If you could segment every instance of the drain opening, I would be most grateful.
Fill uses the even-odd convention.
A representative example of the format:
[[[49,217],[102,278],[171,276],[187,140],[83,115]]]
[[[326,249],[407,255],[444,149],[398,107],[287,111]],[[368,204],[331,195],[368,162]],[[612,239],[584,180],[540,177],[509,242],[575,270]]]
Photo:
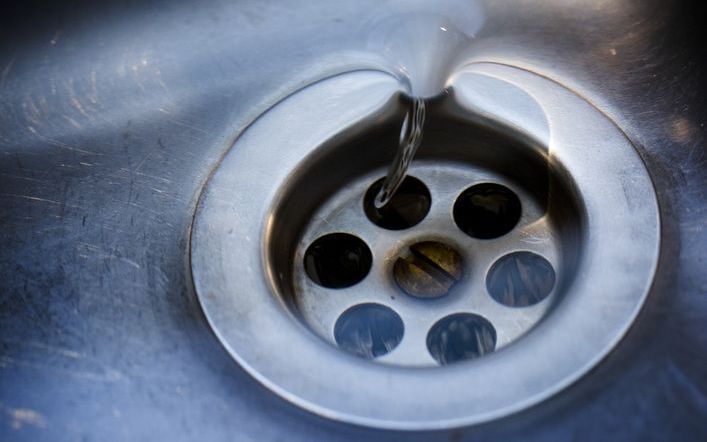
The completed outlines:
[[[345,311],[338,319],[335,324],[334,333],[335,340],[339,348],[351,354],[367,359],[372,359],[386,354],[393,350],[401,342],[404,332],[404,326],[401,317],[391,309],[380,304],[368,303],[354,306]]]
[[[521,203],[516,194],[506,187],[495,183],[483,183],[468,188],[458,197],[453,210],[454,219],[458,227],[468,235],[480,239],[490,239],[499,237],[511,231],[520,219],[521,213]]]
[[[556,278],[554,269],[548,261],[539,255],[529,252],[515,252],[504,256],[495,262],[488,273],[486,283],[488,292],[497,302],[510,307],[521,307],[534,305],[545,299],[551,292],[554,287]]]
[[[353,235],[345,233],[332,233],[319,238],[310,245],[305,254],[304,261],[304,269],[311,280],[320,285],[329,288],[344,288],[354,285],[364,279],[370,270],[372,263],[372,255],[368,246],[360,239]]]
[[[378,211],[373,202],[382,184],[380,153],[399,128],[399,121],[391,116],[392,125],[385,120],[333,138],[319,148],[321,153],[304,159],[282,193],[272,211],[273,225],[268,228],[269,257],[279,296],[286,297],[298,316],[317,335],[345,352],[368,354],[354,338],[349,345],[341,335],[331,336],[345,311],[353,305],[372,303],[392,309],[404,322],[406,335],[399,349],[383,358],[363,356],[383,365],[434,367],[448,360],[470,356],[431,356],[434,338],[426,345],[431,326],[453,312],[493,319],[493,325],[479,321],[479,336],[494,336],[462,354],[480,355],[510,345],[535,326],[564,293],[549,293],[534,310],[508,309],[500,312],[487,291],[487,265],[521,246],[499,238],[517,227],[521,216],[532,223],[539,240],[532,248],[558,264],[558,276],[575,263],[577,247],[560,248],[561,242],[573,240],[580,225],[574,198],[561,181],[553,180],[553,196],[564,204],[547,205],[547,184],[554,175],[540,149],[532,149],[512,132],[498,132],[485,126],[459,123],[440,102],[429,108],[429,127],[415,163],[390,204]],[[324,242],[334,231],[353,242],[353,271],[338,263],[342,256],[346,263],[348,252],[334,241]],[[354,286],[342,296],[325,289]],[[468,149],[472,141],[495,149]],[[491,158],[476,158],[478,152],[494,154]],[[517,160],[526,165],[518,175]]]
[[[462,277],[464,264],[458,252],[450,246],[437,241],[426,241],[411,245],[406,253],[397,259],[393,268],[394,279],[398,286],[406,293],[414,297],[428,299],[440,297],[449,293]]]
[[[480,316],[467,313],[459,313],[445,317],[433,325],[427,336],[427,347],[430,353],[439,364],[444,365],[475,358],[494,351],[496,343],[496,331],[489,321]]]
[[[374,201],[383,184],[385,178],[378,179],[367,191],[364,198],[364,210],[369,220],[380,227],[390,230],[403,230],[414,226],[423,220],[429,211],[431,203],[431,198],[429,190],[423,182],[413,176],[406,176],[395,194],[385,206],[379,209],[375,207]]]

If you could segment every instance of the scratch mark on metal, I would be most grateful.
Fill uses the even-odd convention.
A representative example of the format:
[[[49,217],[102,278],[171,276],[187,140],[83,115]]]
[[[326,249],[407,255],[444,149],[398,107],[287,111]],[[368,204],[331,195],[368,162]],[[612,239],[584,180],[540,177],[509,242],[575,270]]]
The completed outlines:
[[[76,93],[73,79],[70,79],[68,83],[68,88],[70,95],[70,101],[73,106],[86,118],[90,119],[89,114],[85,110],[81,103],[77,98],[77,94]]]
[[[79,129],[81,128],[81,126],[77,121],[70,117],[66,115],[63,115],[63,118],[71,124],[74,128]]]
[[[83,208],[80,206],[72,205],[67,203],[43,198],[26,195],[15,194],[7,193],[0,193],[0,196],[12,197],[17,198],[26,199],[32,201],[43,202],[61,206],[66,207],[79,209]]]
[[[145,177],[161,181],[165,183],[171,184],[172,180],[154,175],[147,174],[140,172],[135,171],[135,174],[142,177]]]
[[[96,75],[96,71],[92,70],[90,75],[91,81],[91,92],[88,96],[90,101],[94,104],[97,104],[98,100],[97,84]]]
[[[88,243],[79,241],[77,244],[78,248],[84,248],[86,253],[90,253],[100,258],[107,259],[114,259],[125,263],[137,269],[141,269],[140,264],[133,260],[125,257],[120,256],[111,251],[107,251],[93,244]],[[84,254],[80,254],[80,256],[86,259],[90,258],[89,256]]]
[[[42,184],[46,184],[49,182],[47,181],[38,179],[25,176],[6,173],[4,172],[0,172],[0,175],[6,176],[15,179],[20,179],[28,181],[42,183]]]
[[[178,119],[174,118],[170,118],[170,120],[169,121],[176,125],[184,127],[201,133],[209,136],[209,132],[196,126],[187,123]],[[164,109],[162,108],[157,109],[161,112],[169,115],[170,113]]]
[[[103,155],[102,153],[89,151],[72,146],[66,144],[51,138],[45,136],[40,133],[32,126],[28,126],[28,130],[36,136],[41,139],[48,144],[53,146],[72,151],[90,155]]]
[[[85,357],[85,355],[81,353],[61,347],[57,346],[49,345],[41,342],[21,340],[22,344],[28,346],[33,347],[49,352],[55,353],[69,358],[76,359],[80,359]]]
[[[43,415],[36,411],[28,408],[15,408],[6,406],[0,402],[0,407],[7,413],[10,418],[10,425],[12,429],[19,430],[23,428],[23,426],[28,425],[40,428],[46,428],[46,420]]]
[[[676,364],[671,361],[668,365],[669,372],[673,379],[678,383],[701,410],[707,410],[707,396],[705,392],[701,391],[697,384],[690,379],[684,371],[679,368]]]
[[[113,383],[123,379],[123,374],[115,370],[109,369],[104,372],[97,372],[76,370],[64,369],[56,366],[56,365],[37,363],[15,358],[4,356],[0,356],[0,366],[16,365],[41,370],[48,370],[74,378],[100,382],[108,382]]]
[[[5,85],[6,79],[13,66],[15,61],[15,57],[13,57],[8,63],[5,67],[0,75],[0,88],[4,87]]]
[[[61,36],[62,32],[61,30],[57,30],[54,34],[54,35],[50,41],[50,45],[53,46],[55,46],[59,40],[60,36]]]

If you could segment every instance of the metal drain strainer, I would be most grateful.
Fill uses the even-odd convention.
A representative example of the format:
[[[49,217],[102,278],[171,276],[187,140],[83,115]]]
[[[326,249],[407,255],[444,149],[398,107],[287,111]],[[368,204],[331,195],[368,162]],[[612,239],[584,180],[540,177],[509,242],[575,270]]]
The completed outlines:
[[[212,328],[228,351],[257,379],[287,399],[321,415],[365,425],[403,429],[431,429],[483,422],[528,407],[572,383],[605,356],[628,329],[648,293],[658,256],[659,228],[657,204],[648,174],[630,143],[612,122],[585,101],[559,85],[525,71],[499,65],[475,64],[458,73],[450,82],[450,94],[429,105],[425,139],[394,211],[378,212],[368,204],[392,156],[403,109],[398,82],[384,73],[358,72],[330,78],[299,91],[265,112],[244,131],[209,181],[199,203],[192,234],[192,269],[198,295]]]
[[[288,293],[305,323],[321,337],[340,347],[344,340],[351,353],[371,358],[369,348],[390,335],[396,345],[388,345],[388,352],[377,351],[375,361],[408,366],[433,366],[455,353],[466,353],[469,359],[491,350],[503,348],[533,327],[554,304],[555,294],[561,291],[562,280],[556,281],[555,272],[573,273],[577,259],[576,238],[566,238],[569,245],[562,257],[564,233],[554,222],[573,223],[566,234],[577,233],[578,215],[567,210],[547,217],[541,203],[531,193],[500,174],[454,162],[421,159],[410,171],[411,175],[429,188],[431,207],[425,217],[413,227],[396,230],[385,229],[370,221],[364,212],[364,196],[367,190],[384,172],[379,170],[351,182],[313,213],[296,247],[291,278],[295,281],[291,289],[284,284],[279,293]],[[470,200],[493,209],[495,204],[503,204],[484,194],[465,198],[464,191],[482,190],[490,184],[510,192],[522,202],[522,213],[501,213],[498,221],[485,227],[473,237],[458,227],[456,221],[479,221],[480,215],[473,213],[454,214],[452,209]],[[383,324],[368,324],[364,315],[355,324],[347,319],[346,310],[362,304],[384,306],[400,316],[405,330],[400,339]],[[452,323],[438,340],[431,336],[433,325],[453,314],[474,314],[489,322],[493,343],[489,347],[478,344],[477,328]],[[353,285],[337,287],[328,280],[320,281],[310,275],[314,266],[321,261],[323,275],[334,273],[345,258],[354,260],[369,272],[353,271]],[[501,227],[504,216],[512,217],[512,226],[501,235],[495,229]],[[432,132],[429,137],[432,149],[441,145]],[[316,257],[321,251],[330,237],[329,253]],[[344,322],[349,322],[348,333],[336,332]],[[294,213],[278,213],[285,219],[293,220]],[[288,200],[300,200],[304,196],[287,195]],[[283,244],[274,249],[278,254],[287,249]],[[493,238],[478,238],[483,233],[493,233]],[[503,303],[493,298],[490,287]],[[567,201],[565,209],[572,207],[572,201]],[[538,295],[528,300],[528,294]],[[524,307],[514,307],[516,301]]]

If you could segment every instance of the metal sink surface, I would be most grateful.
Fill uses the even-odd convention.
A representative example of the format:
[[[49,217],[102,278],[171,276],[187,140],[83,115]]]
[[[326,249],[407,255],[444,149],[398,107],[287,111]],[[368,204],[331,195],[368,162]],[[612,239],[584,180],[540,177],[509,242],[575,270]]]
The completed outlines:
[[[3,13],[0,26],[0,399],[0,440],[441,440],[707,440],[707,228],[707,127],[707,61],[703,25],[705,9],[696,2],[624,1],[334,2],[318,1],[143,1],[27,3]],[[625,133],[645,163],[657,195],[661,226],[660,258],[650,293],[632,328],[609,356],[580,380],[548,400],[499,421],[447,430],[406,432],[374,429],[332,421],[296,407],[263,387],[235,362],[212,333],[196,296],[189,261],[191,225],[202,188],[241,132],[261,113],[294,91],[336,72],[366,67],[366,51],[386,53],[372,36],[400,17],[437,11],[468,14],[476,27],[463,48],[470,60],[517,67],[560,83],[602,111]]]

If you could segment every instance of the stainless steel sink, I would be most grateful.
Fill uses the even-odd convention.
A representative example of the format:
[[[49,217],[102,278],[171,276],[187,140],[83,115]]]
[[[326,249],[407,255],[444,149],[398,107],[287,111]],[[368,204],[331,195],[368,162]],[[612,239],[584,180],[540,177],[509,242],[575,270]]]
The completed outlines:
[[[228,2],[60,2],[50,5],[28,4],[2,13],[0,49],[0,284],[0,440],[133,440],[137,439],[340,440],[706,440],[707,396],[707,275],[704,271],[707,254],[707,167],[706,163],[707,68],[702,27],[704,7],[694,2],[489,1],[485,2]],[[297,91],[338,73],[403,66],[419,51],[431,51],[451,43],[463,61],[518,70],[561,86],[601,112],[637,151],[650,177],[657,201],[660,236],[658,260],[644,304],[630,329],[597,366],[555,395],[499,419],[473,426],[471,419],[438,431],[419,424],[416,431],[381,430],[342,422],[339,416],[307,411],[278,396],[231,357],[212,330],[192,278],[192,226],[201,194],[227,154],[239,161],[238,140],[260,115]],[[365,156],[346,158],[348,171],[367,161],[382,169],[384,162],[367,150]],[[485,126],[463,134],[491,142],[506,142]],[[394,133],[394,116],[377,122],[384,130],[376,134]],[[502,171],[512,167],[511,154],[493,158]],[[464,130],[443,119],[437,122],[440,133]],[[443,28],[446,35],[430,42],[428,26]],[[624,240],[616,245],[632,251],[647,245]],[[593,173],[598,183],[611,172],[602,167]],[[434,161],[434,153],[423,147],[421,161]],[[461,29],[464,38],[448,37],[453,27]],[[586,219],[572,206],[570,220]],[[544,185],[535,166],[535,185]],[[577,335],[577,347],[591,345]]]

